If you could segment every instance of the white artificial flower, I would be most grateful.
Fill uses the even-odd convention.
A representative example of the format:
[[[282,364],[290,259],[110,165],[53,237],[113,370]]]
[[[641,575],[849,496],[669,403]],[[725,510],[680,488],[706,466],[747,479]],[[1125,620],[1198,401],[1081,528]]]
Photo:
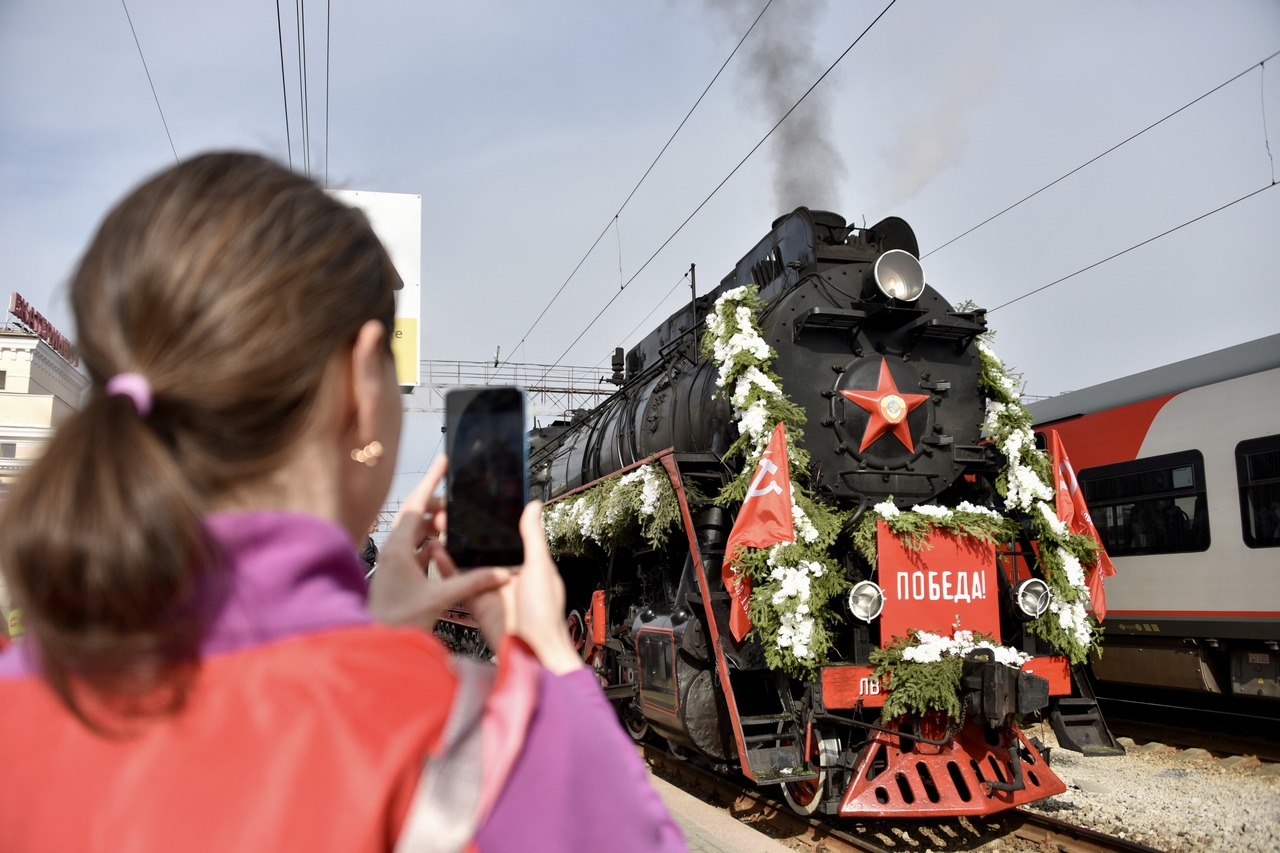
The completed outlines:
[[[1056,510],[1043,500],[1036,503],[1036,507],[1054,534],[1061,537],[1066,535],[1068,531],[1067,524],[1058,518]]]
[[[900,511],[892,501],[887,500],[872,506],[872,511],[884,519],[889,519],[900,515]]]
[[[1083,567],[1078,558],[1064,549],[1058,548],[1057,553],[1064,566],[1068,583],[1072,587],[1078,590],[1085,589],[1085,576]]]
[[[1049,608],[1056,616],[1062,628],[1068,635],[1072,635],[1082,647],[1088,647],[1092,634],[1083,600],[1068,602],[1055,597],[1050,600]]]
[[[1018,669],[1030,657],[1012,648],[994,645],[988,641],[974,642],[973,631],[959,630],[950,638],[924,631],[916,631],[914,635],[918,645],[909,646],[902,651],[904,660],[922,663],[937,663],[945,656],[965,657],[976,648],[991,649],[996,661]]]
[[[999,512],[986,507],[973,504],[968,501],[962,501],[955,507],[956,511],[987,516],[1000,521],[1003,517]]]
[[[947,520],[951,518],[953,513],[950,509],[944,506],[932,505],[913,505],[912,511],[925,516],[942,520]]]
[[[748,408],[740,413],[740,429],[751,437],[758,439],[764,436],[768,427],[767,423],[768,417],[767,403],[763,400],[758,400]]]
[[[642,491],[640,512],[646,516],[654,516],[661,493],[662,482],[659,473],[655,469],[654,464],[643,466],[643,473],[644,483]]]
[[[796,503],[793,495],[792,506],[792,514],[794,530],[797,537],[807,543],[812,543],[819,538],[819,532],[805,513]]]

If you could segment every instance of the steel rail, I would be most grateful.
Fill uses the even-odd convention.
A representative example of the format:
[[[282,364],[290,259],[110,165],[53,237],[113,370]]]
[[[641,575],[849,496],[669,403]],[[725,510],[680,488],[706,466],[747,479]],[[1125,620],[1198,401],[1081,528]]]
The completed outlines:
[[[736,818],[770,836],[801,843],[817,853],[860,851],[867,853],[892,853],[902,849],[967,850],[986,849],[992,842],[1006,838],[1030,842],[1046,849],[1070,850],[1074,853],[1160,853],[1156,848],[1026,810],[1012,809],[983,816],[930,819],[840,819],[839,825],[817,817],[804,817],[793,812],[785,803],[736,780],[677,758],[673,754],[647,743],[640,747],[642,755],[660,776],[714,806],[726,809]]]

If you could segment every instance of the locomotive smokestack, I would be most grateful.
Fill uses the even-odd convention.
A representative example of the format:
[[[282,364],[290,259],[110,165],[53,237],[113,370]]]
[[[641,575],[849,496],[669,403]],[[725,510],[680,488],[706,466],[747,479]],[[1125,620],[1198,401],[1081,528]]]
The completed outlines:
[[[814,53],[816,26],[827,4],[814,0],[775,1],[743,45],[739,70],[742,98],[770,124],[785,114],[826,67]],[[774,168],[773,181],[777,210],[784,213],[799,206],[840,210],[839,185],[848,171],[833,139],[830,79],[807,97],[804,103],[779,127],[772,138],[770,152]],[[707,4],[737,33],[744,32],[759,13],[759,0],[707,0]]]

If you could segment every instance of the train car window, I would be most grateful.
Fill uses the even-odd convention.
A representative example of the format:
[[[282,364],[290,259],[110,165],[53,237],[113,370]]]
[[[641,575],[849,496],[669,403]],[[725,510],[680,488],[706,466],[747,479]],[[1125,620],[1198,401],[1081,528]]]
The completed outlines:
[[[1210,541],[1203,458],[1199,451],[1193,450],[1082,470],[1078,475],[1094,523],[1109,554],[1115,556],[1196,552],[1208,550]]]
[[[1249,548],[1280,547],[1280,435],[1240,442],[1235,449],[1244,541]]]
[[[640,686],[643,701],[672,711],[676,710],[675,669],[675,649],[672,635],[668,633],[647,632],[641,631],[638,640],[638,653],[640,668]]]

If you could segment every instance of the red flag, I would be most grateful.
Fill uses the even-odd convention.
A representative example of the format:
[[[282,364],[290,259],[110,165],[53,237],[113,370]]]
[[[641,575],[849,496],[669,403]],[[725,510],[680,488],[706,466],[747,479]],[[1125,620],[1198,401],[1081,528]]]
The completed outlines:
[[[732,567],[742,547],[763,548],[780,543],[793,543],[795,539],[789,466],[784,424],[779,422],[757,466],[753,479],[726,544],[725,557],[722,567],[722,580],[731,597],[730,628],[736,640],[741,641],[752,627],[747,607],[751,592],[751,580],[745,573],[735,573]]]
[[[1099,543],[1098,563],[1088,572],[1087,583],[1095,616],[1100,623],[1105,617],[1106,611],[1104,579],[1115,574],[1116,570],[1102,543],[1090,516],[1084,497],[1057,430],[1047,430],[1049,449],[1054,461],[1054,469],[1056,492],[1056,506],[1058,518],[1067,525],[1069,532],[1091,536]]]

